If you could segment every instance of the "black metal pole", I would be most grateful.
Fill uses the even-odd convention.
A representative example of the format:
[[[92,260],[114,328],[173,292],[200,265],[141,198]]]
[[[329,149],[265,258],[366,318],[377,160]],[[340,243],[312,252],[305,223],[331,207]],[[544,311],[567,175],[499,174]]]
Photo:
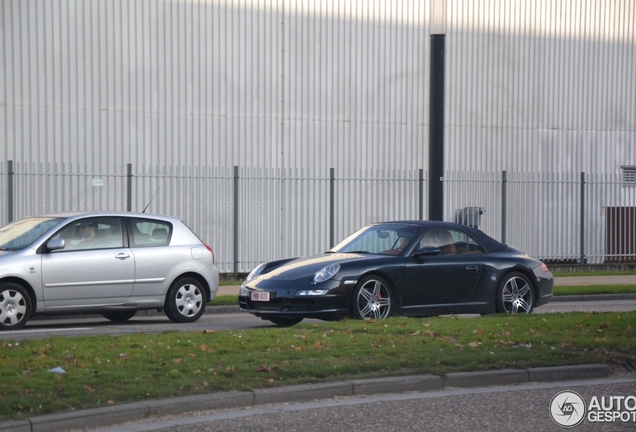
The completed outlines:
[[[507,190],[507,186],[508,182],[507,179],[507,171],[503,170],[502,173],[502,194],[501,201],[502,199],[501,215],[502,219],[501,226],[501,242],[506,244],[507,240],[507,194],[508,196]]]
[[[585,220],[586,192],[585,187],[586,179],[585,172],[581,172],[580,189],[580,198],[581,202],[580,211],[580,264],[587,264],[587,259],[585,253]]]
[[[128,162],[127,167],[127,211],[130,212],[132,211],[132,180],[133,176],[132,169],[132,164]]]
[[[334,246],[335,236],[335,232],[334,228],[335,224],[335,168],[330,168],[330,197],[329,222],[330,226],[329,241],[329,246],[330,248]]]
[[[430,109],[429,160],[429,220],[443,221],[444,211],[444,193],[443,189],[444,173],[444,86],[445,64],[445,35],[431,35],[430,84]]]
[[[234,165],[233,182],[233,195],[234,199],[233,214],[233,247],[234,253],[233,272],[238,274],[239,258],[239,241],[238,237],[239,227],[239,167]]]
[[[424,198],[423,200],[424,194],[424,171],[423,169],[419,169],[419,218],[420,220],[424,219]]]
[[[9,159],[8,163],[8,167],[7,190],[7,214],[8,222],[12,222],[14,217],[13,204],[14,206],[14,178],[13,161]]]

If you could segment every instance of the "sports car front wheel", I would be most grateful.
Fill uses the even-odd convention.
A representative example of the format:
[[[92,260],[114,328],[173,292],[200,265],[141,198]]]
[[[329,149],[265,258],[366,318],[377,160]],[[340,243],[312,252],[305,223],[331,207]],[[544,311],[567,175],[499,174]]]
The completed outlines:
[[[526,276],[518,272],[514,272],[507,275],[501,282],[499,286],[497,298],[497,311],[501,313],[532,313],[534,302],[534,293],[530,282]]]
[[[357,285],[354,293],[353,310],[353,314],[355,318],[362,319],[372,318],[377,319],[382,319],[390,317],[393,311],[393,305],[391,291],[386,281],[382,278],[378,276],[369,276],[362,279]]]

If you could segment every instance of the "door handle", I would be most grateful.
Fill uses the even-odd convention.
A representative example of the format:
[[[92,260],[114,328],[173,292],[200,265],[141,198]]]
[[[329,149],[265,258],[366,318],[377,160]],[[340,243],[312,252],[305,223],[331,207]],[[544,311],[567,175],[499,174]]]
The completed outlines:
[[[479,271],[479,267],[476,265],[471,265],[466,267],[467,270],[473,273],[477,273]]]
[[[117,259],[123,260],[129,258],[130,258],[130,254],[120,253],[115,256],[116,260]]]

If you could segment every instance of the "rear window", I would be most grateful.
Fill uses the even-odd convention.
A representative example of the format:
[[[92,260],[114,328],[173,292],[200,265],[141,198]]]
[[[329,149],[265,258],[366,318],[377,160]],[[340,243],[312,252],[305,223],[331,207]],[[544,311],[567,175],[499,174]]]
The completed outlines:
[[[172,223],[157,220],[130,218],[131,227],[130,236],[131,247],[164,246],[169,244],[172,233]]]

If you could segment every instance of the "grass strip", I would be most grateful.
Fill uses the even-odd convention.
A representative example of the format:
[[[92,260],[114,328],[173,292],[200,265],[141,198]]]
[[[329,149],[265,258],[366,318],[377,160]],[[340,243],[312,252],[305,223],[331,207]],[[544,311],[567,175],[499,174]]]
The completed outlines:
[[[602,363],[614,367],[625,361],[636,361],[635,327],[636,312],[615,313],[575,313],[540,315],[495,315],[480,317],[393,318],[380,321],[345,321],[298,325],[290,328],[278,328],[129,335],[67,338],[61,337],[16,342],[0,340],[0,420],[28,418],[37,415],[138,401],[215,392],[364,378],[418,374],[444,375],[449,372]],[[58,366],[67,373],[60,374],[49,372]]]

